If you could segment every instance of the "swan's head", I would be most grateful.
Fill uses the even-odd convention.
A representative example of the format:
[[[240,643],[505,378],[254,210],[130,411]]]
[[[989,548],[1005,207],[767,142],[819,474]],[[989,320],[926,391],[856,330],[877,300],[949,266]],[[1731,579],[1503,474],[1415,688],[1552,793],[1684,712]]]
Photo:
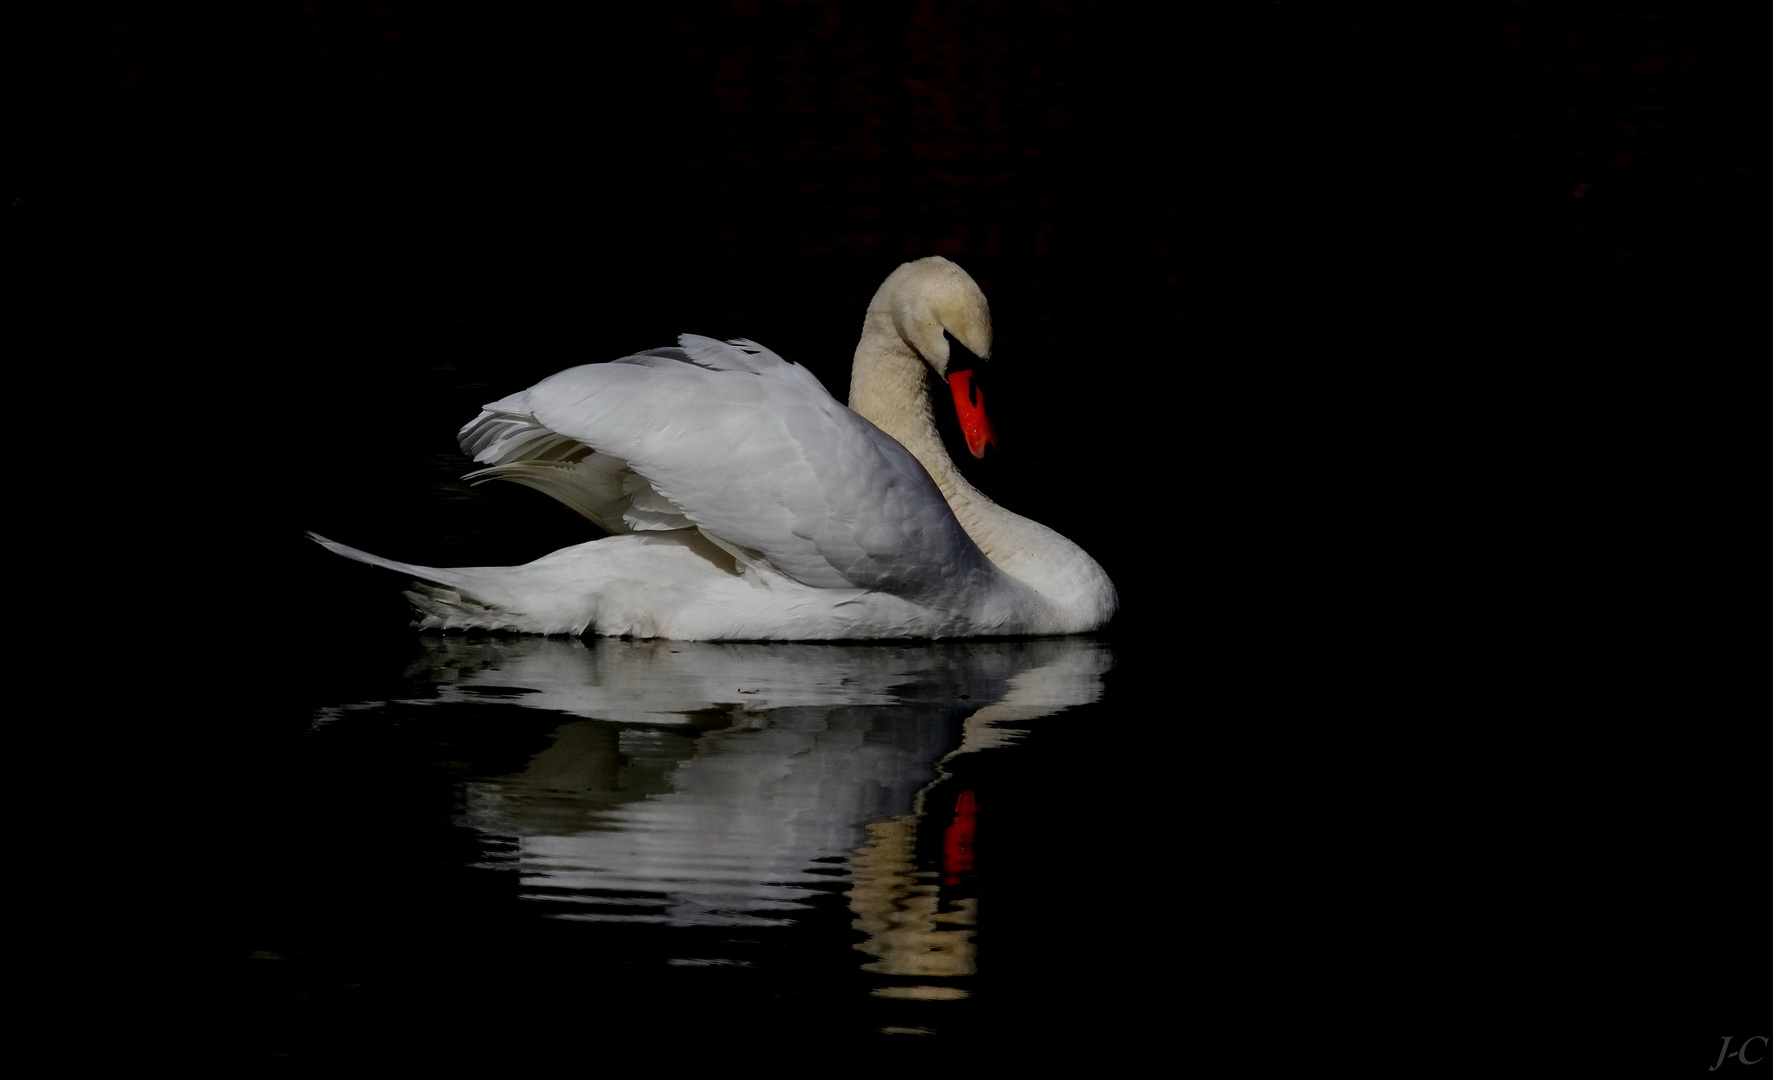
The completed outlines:
[[[961,267],[941,256],[931,256],[901,265],[883,283],[870,306],[870,311],[887,313],[899,337],[950,387],[969,450],[977,457],[983,457],[987,446],[995,444],[995,433],[985,413],[977,378],[979,370],[991,355],[993,339],[989,307],[980,287]]]
[[[882,284],[869,308],[888,313],[899,336],[945,380],[951,372],[990,357],[992,345],[992,327],[988,304],[982,290],[962,268],[942,256],[931,256],[901,265]]]

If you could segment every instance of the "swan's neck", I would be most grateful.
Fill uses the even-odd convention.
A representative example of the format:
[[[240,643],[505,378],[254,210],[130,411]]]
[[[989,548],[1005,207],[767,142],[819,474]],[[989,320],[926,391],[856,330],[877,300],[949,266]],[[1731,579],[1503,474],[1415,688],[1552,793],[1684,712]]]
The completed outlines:
[[[896,333],[889,313],[870,310],[853,364],[849,406],[907,448],[931,475],[968,534],[994,562],[998,561],[993,549],[1002,545],[998,527],[1002,517],[1017,518],[982,494],[964,478],[947,453],[934,420],[931,399],[926,382],[928,368],[922,358]]]
[[[898,335],[888,311],[869,310],[852,369],[849,406],[909,450],[931,476],[969,537],[1000,570],[1025,584],[1081,628],[1092,628],[1105,621],[1116,605],[1115,592],[1105,573],[1082,549],[1053,530],[1003,508],[975,488],[962,475],[944,447],[934,419],[924,360]]]

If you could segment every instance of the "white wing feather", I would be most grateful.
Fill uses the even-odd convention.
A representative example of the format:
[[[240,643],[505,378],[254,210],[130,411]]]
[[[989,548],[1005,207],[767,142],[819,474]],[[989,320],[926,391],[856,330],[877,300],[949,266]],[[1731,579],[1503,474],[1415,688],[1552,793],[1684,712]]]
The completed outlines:
[[[546,492],[613,532],[693,526],[744,562],[761,560],[778,572],[814,588],[862,588],[916,598],[958,588],[965,578],[993,573],[989,563],[959,525],[929,475],[904,447],[834,400],[808,371],[745,339],[727,343],[685,334],[679,346],[562,372],[490,406],[460,434],[463,448],[488,467],[473,476],[511,479]]]

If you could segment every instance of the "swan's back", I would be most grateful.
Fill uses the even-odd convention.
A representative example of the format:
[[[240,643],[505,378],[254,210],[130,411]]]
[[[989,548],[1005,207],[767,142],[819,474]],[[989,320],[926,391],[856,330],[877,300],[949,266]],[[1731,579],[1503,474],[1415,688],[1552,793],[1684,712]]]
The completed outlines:
[[[461,432],[461,443],[477,461],[495,470],[517,467],[575,477],[588,492],[580,501],[597,505],[600,523],[620,520],[619,532],[692,526],[747,565],[761,564],[812,589],[870,589],[915,599],[978,584],[967,579],[991,573],[991,566],[957,522],[926,471],[909,452],[870,423],[835,401],[809,372],[748,341],[726,343],[685,335],[679,348],[654,350],[610,363],[574,367],[491,405]],[[578,458],[562,439],[595,452]],[[619,476],[624,467],[645,484]]]

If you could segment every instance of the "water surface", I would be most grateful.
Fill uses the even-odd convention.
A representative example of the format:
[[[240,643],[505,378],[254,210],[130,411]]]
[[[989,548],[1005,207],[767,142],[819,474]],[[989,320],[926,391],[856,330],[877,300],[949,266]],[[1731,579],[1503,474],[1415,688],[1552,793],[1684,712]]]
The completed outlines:
[[[1076,833],[1076,814],[1051,828],[1017,761],[1036,730],[1054,753],[1101,709],[1114,650],[1098,638],[927,644],[735,644],[416,635],[370,659],[307,719],[285,796],[287,858],[271,871],[275,913],[252,928],[253,984],[262,998],[252,1042],[263,1060],[327,1065],[357,1055],[470,1054],[482,1038],[519,1040],[564,1013],[647,1040],[732,1039],[788,1047],[836,1037],[862,1047],[929,1039],[950,1047],[975,1046],[1031,1001],[1063,1002],[1089,934],[1076,925],[1091,897],[1067,850],[1034,853]]]

